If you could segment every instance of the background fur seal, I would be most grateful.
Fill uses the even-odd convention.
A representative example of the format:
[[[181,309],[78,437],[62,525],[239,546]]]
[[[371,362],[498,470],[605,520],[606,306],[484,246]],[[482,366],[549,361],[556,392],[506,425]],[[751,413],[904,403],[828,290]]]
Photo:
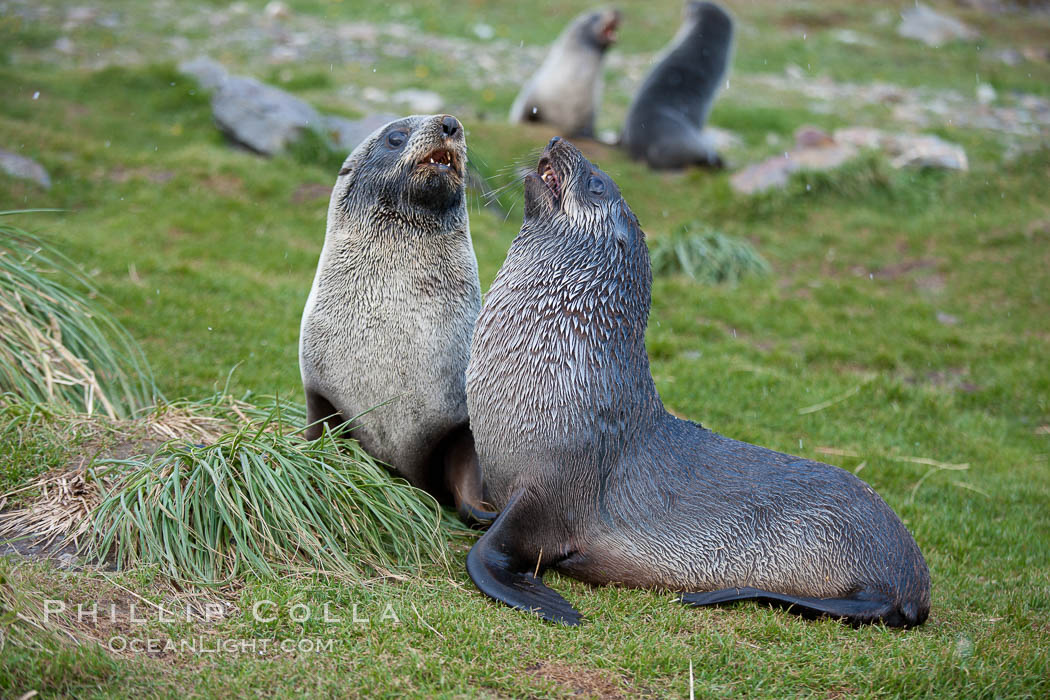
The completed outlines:
[[[581,14],[567,27],[555,42],[537,73],[525,84],[510,110],[510,122],[544,122],[552,125],[568,136],[594,137],[596,113],[601,100],[603,59],[607,49],[615,40],[615,31],[620,21],[620,13],[613,8]]]
[[[732,46],[733,24],[731,17],[715,3],[690,0],[685,6],[683,24],[655,67],[644,80],[629,107],[622,136],[622,144],[634,159],[644,160],[655,169],[678,169],[693,165],[722,167],[722,160],[716,152],[713,141],[703,128],[717,93],[723,83]]]
[[[453,499],[460,510],[480,504],[480,484],[465,403],[464,378],[472,329],[480,307],[480,287],[465,205],[464,180],[466,145],[462,125],[451,115],[410,116],[382,126],[363,141],[346,160],[331,195],[325,241],[314,282],[302,317],[299,352],[309,423],[338,413],[328,422],[334,425],[361,415],[352,434],[372,456],[387,463],[414,485],[427,490],[445,502]],[[308,440],[320,437],[322,425],[314,425],[305,433]]]
[[[644,343],[652,281],[644,235],[613,181],[566,142],[555,137],[526,181],[525,222],[488,294],[476,326],[467,376],[467,398],[488,494],[503,512],[468,554],[469,575],[484,593],[513,607],[536,610],[547,619],[575,625],[580,614],[538,578],[549,567],[587,582],[686,591],[683,602],[698,605],[748,599],[766,600],[807,616],[828,615],[855,623],[880,622],[893,626],[914,626],[926,620],[930,606],[930,581],[926,564],[912,536],[885,502],[866,484],[845,470],[726,438],[666,412],[655,388]]]

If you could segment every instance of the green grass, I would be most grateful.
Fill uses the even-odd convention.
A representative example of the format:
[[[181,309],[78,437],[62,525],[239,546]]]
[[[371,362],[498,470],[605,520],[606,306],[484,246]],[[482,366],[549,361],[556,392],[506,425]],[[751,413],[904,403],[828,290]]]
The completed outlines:
[[[668,407],[724,434],[855,470],[903,517],[927,557],[933,581],[933,613],[925,626],[906,632],[807,622],[753,605],[723,610],[685,610],[664,593],[591,587],[553,575],[550,582],[587,616],[583,627],[566,631],[493,604],[474,589],[463,568],[468,538],[451,537],[452,569],[426,564],[421,579],[351,586],[314,576],[248,580],[231,592],[239,611],[209,625],[153,622],[134,632],[175,638],[333,639],[326,653],[111,655],[88,646],[51,653],[10,645],[0,656],[1,694],[158,695],[566,696],[612,688],[626,696],[688,697],[689,662],[693,662],[697,696],[1047,696],[1050,667],[1046,642],[1050,597],[1050,328],[1050,207],[1045,198],[1050,152],[1034,137],[1013,160],[1002,159],[1011,137],[941,125],[931,130],[966,147],[972,169],[966,173],[891,169],[881,157],[863,158],[832,174],[796,176],[785,190],[748,198],[732,193],[725,172],[652,173],[609,148],[592,155],[617,181],[655,248],[691,221],[753,244],[773,271],[732,285],[700,285],[679,274],[656,278],[648,341],[656,383]],[[18,217],[10,223],[44,236],[80,265],[102,296],[97,300],[140,342],[165,396],[203,399],[222,386],[236,365],[229,392],[300,396],[295,340],[322,241],[335,157],[305,149],[269,161],[227,146],[212,124],[207,97],[175,70],[163,42],[178,31],[176,18],[142,3],[106,1],[126,22],[116,30],[96,25],[68,30],[80,53],[55,65],[49,53],[62,22],[0,18],[0,145],[40,160],[52,174],[53,189],[0,178],[0,209],[57,208],[63,212]],[[859,123],[894,129],[891,106],[849,106],[844,113],[821,114],[805,99],[764,90],[753,75],[782,72],[788,64],[841,81],[926,86],[972,95],[978,76],[1001,92],[1049,93],[1050,65],[1030,61],[1011,69],[993,57],[1001,47],[1045,44],[1046,18],[961,10],[953,3],[936,3],[981,28],[983,40],[932,50],[895,36],[894,8],[832,2],[734,4],[742,25],[729,89],[713,110],[712,122],[739,134],[745,145],[729,159],[737,166],[782,150],[803,122],[829,128]],[[471,228],[484,289],[490,284],[521,221],[521,193],[508,166],[528,164],[551,133],[503,124],[515,87],[475,85],[467,67],[423,41],[411,57],[377,55],[367,65],[324,56],[276,67],[233,40],[221,58],[235,70],[272,80],[331,112],[359,114],[363,106],[340,96],[342,86],[430,87],[466,125],[472,161],[501,193],[502,213],[471,197]],[[383,5],[316,1],[295,6],[298,19],[397,21],[433,34],[474,40],[473,24],[484,22],[513,44],[545,45],[586,2],[533,6],[497,3]],[[69,457],[43,428],[35,434],[0,433],[0,485],[15,485]],[[635,54],[659,49],[674,30],[680,3],[626,3],[620,51]],[[18,585],[76,602],[112,598],[121,591],[97,574],[61,572],[27,564]],[[318,610],[328,601],[341,622],[252,619],[251,606],[270,599],[285,613],[299,602]],[[610,70],[600,128],[617,128],[630,97],[621,72]],[[159,574],[152,568],[120,573],[113,581],[156,603]],[[90,59],[118,47],[139,47],[141,61],[95,70]],[[850,47],[829,39],[836,26],[870,34],[879,49]],[[193,42],[225,32],[202,23],[184,29]],[[220,4],[185,3],[183,15]],[[379,619],[388,604],[401,622]],[[915,458],[967,468],[940,469]]]

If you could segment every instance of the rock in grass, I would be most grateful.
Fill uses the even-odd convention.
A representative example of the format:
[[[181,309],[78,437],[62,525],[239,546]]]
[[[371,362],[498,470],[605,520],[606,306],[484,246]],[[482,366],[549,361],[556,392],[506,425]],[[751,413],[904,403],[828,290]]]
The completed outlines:
[[[222,64],[206,56],[200,56],[196,58],[179,64],[178,71],[195,79],[203,90],[212,91],[219,89],[230,75]]]
[[[866,127],[852,127],[834,131],[834,139],[836,143],[855,146],[859,148],[875,148],[884,151],[890,158],[890,163],[894,168],[913,167],[930,167],[968,171],[968,160],[965,150],[962,146],[929,134],[919,134],[893,133]]]
[[[350,152],[365,137],[381,126],[395,119],[396,115],[381,113],[354,120],[332,115],[322,115],[307,103],[280,89],[247,77],[231,76],[221,64],[205,55],[179,64],[180,72],[195,79],[203,89],[213,92],[212,105],[214,118],[219,128],[234,141],[260,154],[272,155],[282,151],[302,138],[306,130],[318,133],[329,147],[339,151]],[[417,112],[435,112],[440,108],[440,96],[424,91],[402,91],[408,98],[426,100],[430,106],[426,109],[416,109],[420,104],[409,105]]]
[[[30,180],[38,184],[45,189],[50,189],[51,181],[47,171],[38,163],[28,158],[12,152],[0,149],[0,169],[14,178]]]
[[[952,17],[938,13],[926,5],[916,3],[914,7],[909,7],[901,13],[901,22],[898,28],[898,34],[904,37],[916,39],[932,47],[938,47],[952,40],[971,40],[980,37],[978,32],[962,22]]]
[[[272,155],[281,152],[290,144],[298,140],[305,130],[319,130],[322,126],[322,118],[314,108],[305,102],[283,91],[251,78],[229,75],[212,98],[213,115],[220,129],[235,141],[258,153]]]
[[[218,127],[233,141],[251,150],[264,155],[274,155],[300,139],[306,129],[322,133],[325,129],[323,118],[312,106],[284,91],[251,78],[230,75],[220,63],[206,56],[201,56],[178,65],[180,72],[195,79],[203,89],[211,91],[213,116]]]
[[[847,143],[839,144],[827,133],[815,127],[803,126],[795,134],[796,144],[795,148],[756,164],[751,165],[736,173],[730,179],[731,186],[738,192],[749,194],[786,186],[792,173],[802,170],[824,171],[836,168],[857,155],[859,151],[855,146]]]
[[[813,171],[825,171],[837,168],[858,155],[863,149],[881,150],[889,157],[893,168],[916,167],[931,167],[967,171],[969,162],[962,146],[928,134],[897,134],[868,127],[852,127],[836,130],[832,136],[812,127],[803,127],[796,134],[796,148],[740,170],[729,179],[734,190],[746,194],[750,194],[786,186],[792,173],[804,170]]]
[[[443,109],[444,101],[440,95],[433,91],[410,88],[397,91],[391,95],[391,99],[397,103],[404,104],[412,113],[423,114],[437,113]]]

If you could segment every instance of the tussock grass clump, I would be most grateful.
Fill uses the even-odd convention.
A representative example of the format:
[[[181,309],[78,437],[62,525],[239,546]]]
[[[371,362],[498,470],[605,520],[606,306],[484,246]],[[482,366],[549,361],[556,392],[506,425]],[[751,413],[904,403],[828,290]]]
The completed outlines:
[[[673,231],[669,236],[655,240],[650,251],[653,275],[668,275],[682,273],[699,282],[711,284],[736,283],[745,277],[753,275],[762,276],[769,274],[770,266],[764,259],[748,242],[691,224],[686,224]]]
[[[211,584],[233,580],[248,574],[267,577],[295,573],[318,573],[351,580],[409,575],[428,563],[448,566],[447,539],[458,527],[442,519],[442,510],[431,496],[390,475],[353,441],[327,434],[318,441],[306,442],[295,432],[306,420],[301,406],[276,397],[258,397],[253,403],[221,393],[200,401],[180,401],[162,404],[133,420],[117,420],[98,415],[55,413],[49,405],[36,405],[12,394],[0,395],[0,431],[15,435],[21,430],[62,434],[75,443],[64,464],[0,496],[0,511],[7,502],[16,504],[0,513],[0,538],[29,537],[34,548],[73,545],[91,560],[115,560],[123,566],[153,565],[174,580]]]
[[[407,575],[427,563],[448,564],[446,536],[440,508],[431,496],[391,476],[353,441],[339,440],[329,433],[313,443],[284,432],[276,410],[263,420],[253,421],[204,445],[173,439],[149,457],[98,461],[98,470],[115,470],[117,482],[94,511],[92,551],[102,559],[114,552],[121,565],[156,564],[169,577],[201,583],[217,583],[249,574],[272,576],[294,573],[315,573],[358,580],[369,577]]]
[[[147,363],[138,345],[114,318],[91,299],[98,292],[65,256],[38,238],[0,220],[0,391],[12,392],[33,402],[47,402],[90,414],[98,410],[112,418],[126,418],[152,398],[154,386]],[[18,212],[0,212],[1,216]]]

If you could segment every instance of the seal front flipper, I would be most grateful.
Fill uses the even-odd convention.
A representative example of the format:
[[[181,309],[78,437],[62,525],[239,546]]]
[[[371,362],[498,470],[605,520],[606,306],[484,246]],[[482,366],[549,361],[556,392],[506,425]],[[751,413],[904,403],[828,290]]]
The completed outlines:
[[[518,491],[511,499],[490,528],[471,549],[467,558],[467,570],[472,580],[484,594],[513,608],[534,612],[546,620],[572,626],[579,625],[582,616],[559,594],[542,583],[542,574],[545,569],[539,552],[534,553],[521,550],[522,542],[535,535],[535,528],[526,516],[527,507],[523,498],[525,491]]]
[[[826,617],[840,619],[855,625],[880,622],[891,627],[910,627],[921,623],[924,619],[912,619],[889,600],[860,593],[848,598],[820,598],[782,594],[745,587],[724,589],[709,592],[681,594],[681,602],[694,607],[725,604],[744,601],[755,601],[782,608],[807,619]]]

